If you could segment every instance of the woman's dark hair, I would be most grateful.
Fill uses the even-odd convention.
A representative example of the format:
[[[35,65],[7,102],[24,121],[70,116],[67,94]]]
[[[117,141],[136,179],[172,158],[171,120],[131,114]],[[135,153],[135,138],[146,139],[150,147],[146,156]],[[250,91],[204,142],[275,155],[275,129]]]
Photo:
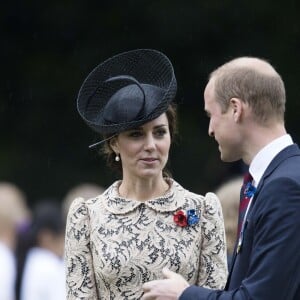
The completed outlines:
[[[105,157],[107,165],[113,170],[115,170],[119,173],[121,173],[122,169],[120,162],[116,162],[115,159],[115,154],[110,145],[110,140],[106,140],[104,144],[102,149],[100,151],[101,154]],[[167,119],[168,119],[170,135],[171,137],[171,142],[173,142],[177,133],[177,114],[176,107],[175,103],[171,103],[173,104],[170,104],[166,112]],[[164,170],[164,174],[169,175],[169,172],[166,170]],[[109,137],[104,137],[107,138]]]

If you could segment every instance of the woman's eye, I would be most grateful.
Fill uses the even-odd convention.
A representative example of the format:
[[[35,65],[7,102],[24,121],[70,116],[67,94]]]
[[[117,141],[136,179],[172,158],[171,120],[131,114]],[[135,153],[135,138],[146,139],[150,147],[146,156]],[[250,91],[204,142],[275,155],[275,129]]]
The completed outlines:
[[[129,137],[139,137],[143,134],[141,132],[137,131],[133,131],[129,133]]]
[[[168,132],[164,129],[160,129],[156,131],[155,134],[155,135],[161,137],[163,136]]]

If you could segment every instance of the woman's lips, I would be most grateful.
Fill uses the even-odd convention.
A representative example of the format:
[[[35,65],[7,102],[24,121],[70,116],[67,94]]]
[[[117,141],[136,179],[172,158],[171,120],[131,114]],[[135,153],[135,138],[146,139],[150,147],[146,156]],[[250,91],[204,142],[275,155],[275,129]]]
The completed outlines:
[[[142,158],[141,160],[145,162],[149,162],[149,163],[153,162],[157,160],[156,158]]]

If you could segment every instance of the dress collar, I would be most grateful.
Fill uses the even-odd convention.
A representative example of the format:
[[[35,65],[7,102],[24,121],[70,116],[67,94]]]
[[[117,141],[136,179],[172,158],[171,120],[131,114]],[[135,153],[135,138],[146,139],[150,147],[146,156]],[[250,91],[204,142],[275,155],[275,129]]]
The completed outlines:
[[[144,202],[125,198],[120,197],[118,192],[118,188],[120,184],[120,180],[115,182],[102,194],[103,198],[104,205],[109,212],[116,214],[125,214],[136,209],[138,206],[144,205],[154,210],[161,212],[171,212],[175,211],[184,206],[185,200],[184,196],[185,194],[185,189],[172,179],[167,179],[170,187],[164,195]]]

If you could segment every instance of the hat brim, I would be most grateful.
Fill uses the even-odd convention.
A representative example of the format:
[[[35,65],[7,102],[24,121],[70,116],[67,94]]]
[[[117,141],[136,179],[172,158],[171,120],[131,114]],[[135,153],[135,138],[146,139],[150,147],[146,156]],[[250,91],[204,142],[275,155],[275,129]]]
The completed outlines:
[[[156,50],[148,49],[139,49],[122,53],[110,58],[99,65],[87,76],[80,89],[77,99],[77,108],[79,113],[88,126],[97,132],[103,135],[109,135],[137,127],[156,118],[166,111],[168,107],[175,97],[177,89],[177,84],[172,64],[164,54]],[[164,91],[160,98],[151,109],[146,109],[144,113],[137,119],[132,119],[127,121],[117,120],[112,123],[103,118],[105,108],[108,102],[116,92],[128,84],[126,81],[107,82],[110,78],[122,75],[131,76],[141,83],[151,85],[159,88]],[[131,105],[128,101],[123,105]]]

